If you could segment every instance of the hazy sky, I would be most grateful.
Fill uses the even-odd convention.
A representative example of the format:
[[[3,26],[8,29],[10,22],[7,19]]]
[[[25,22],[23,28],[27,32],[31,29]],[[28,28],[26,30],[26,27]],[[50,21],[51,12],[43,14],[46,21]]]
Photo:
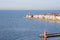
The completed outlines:
[[[0,9],[15,9],[19,10],[18,9],[23,10],[27,9],[25,10],[31,9],[36,10],[40,9],[38,10],[48,10],[52,9],[53,11],[53,9],[58,10],[60,10],[60,0],[0,0]]]

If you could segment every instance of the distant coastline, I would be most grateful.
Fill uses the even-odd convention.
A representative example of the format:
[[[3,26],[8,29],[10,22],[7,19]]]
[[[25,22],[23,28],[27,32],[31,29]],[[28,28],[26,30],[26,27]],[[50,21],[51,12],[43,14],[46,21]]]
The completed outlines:
[[[58,13],[54,14],[37,14],[33,15],[29,14],[26,15],[25,18],[32,19],[43,20],[54,21],[60,22],[60,14],[56,14]]]

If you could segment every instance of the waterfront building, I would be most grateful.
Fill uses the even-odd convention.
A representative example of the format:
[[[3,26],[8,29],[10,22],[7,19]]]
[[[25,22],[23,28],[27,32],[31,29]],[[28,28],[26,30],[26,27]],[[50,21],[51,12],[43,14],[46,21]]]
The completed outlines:
[[[27,13],[26,18],[32,18],[33,16],[34,15],[28,14]]]

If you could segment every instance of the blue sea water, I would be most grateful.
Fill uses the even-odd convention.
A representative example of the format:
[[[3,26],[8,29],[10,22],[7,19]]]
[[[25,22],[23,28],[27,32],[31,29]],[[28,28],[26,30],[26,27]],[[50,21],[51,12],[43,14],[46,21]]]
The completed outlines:
[[[60,13],[60,10],[0,10],[0,40],[44,40],[41,38],[39,38],[39,34],[43,34],[44,31],[48,32],[46,33],[51,33],[60,32],[60,23],[56,23],[45,21],[39,20],[25,19],[24,16],[30,12],[32,14],[37,14],[46,13],[44,14],[53,13]],[[48,38],[48,40],[58,40],[60,37],[55,37],[53,38]]]

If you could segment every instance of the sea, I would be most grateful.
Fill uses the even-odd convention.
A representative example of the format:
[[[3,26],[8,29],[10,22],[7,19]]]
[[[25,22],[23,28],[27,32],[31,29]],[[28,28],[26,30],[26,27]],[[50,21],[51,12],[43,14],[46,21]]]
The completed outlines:
[[[45,20],[41,20],[29,19],[23,18],[30,12],[32,15],[37,14],[44,14],[55,13],[59,14],[60,12],[60,10],[0,10],[0,40],[43,40],[43,38],[40,38],[39,35],[44,33],[45,32],[49,33],[47,34],[54,33],[59,33],[60,31],[60,23],[53,22],[49,22]],[[60,38],[60,37],[54,37],[50,38],[47,38],[47,40],[59,40]]]

